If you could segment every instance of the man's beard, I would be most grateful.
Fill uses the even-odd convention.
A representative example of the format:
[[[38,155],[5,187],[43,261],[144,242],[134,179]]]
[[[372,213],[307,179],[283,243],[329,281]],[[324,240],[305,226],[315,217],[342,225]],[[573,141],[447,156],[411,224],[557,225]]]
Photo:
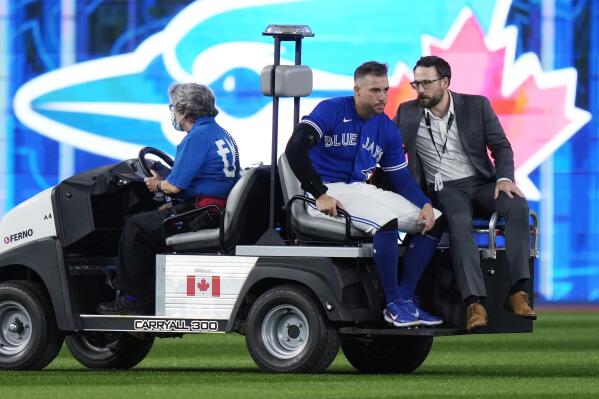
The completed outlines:
[[[439,104],[442,98],[442,94],[437,96],[433,95],[432,97],[427,97],[421,94],[419,94],[417,100],[418,104],[423,108],[432,108]]]
[[[368,110],[369,114],[370,114],[369,117],[380,115],[384,113],[385,105],[387,104],[383,103],[382,104],[378,104],[370,106]],[[381,110],[378,109],[376,108],[380,106]]]
[[[385,110],[384,105],[380,110],[375,107],[372,108],[373,114],[374,115],[380,115],[384,113],[384,108]]]

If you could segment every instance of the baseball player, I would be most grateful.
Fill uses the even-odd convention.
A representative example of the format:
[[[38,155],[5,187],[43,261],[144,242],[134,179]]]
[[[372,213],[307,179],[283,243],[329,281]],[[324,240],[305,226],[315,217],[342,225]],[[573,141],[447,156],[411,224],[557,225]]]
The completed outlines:
[[[317,217],[333,218],[343,224],[345,219],[337,218],[337,208],[345,209],[351,216],[352,224],[362,231],[373,234],[374,261],[385,293],[387,305],[383,312],[386,321],[398,327],[422,325],[432,326],[442,324],[441,319],[422,310],[414,300],[414,293],[418,280],[433,255],[443,228],[436,220],[442,214],[432,206],[409,173],[400,135],[396,126],[384,113],[389,86],[387,75],[387,65],[372,61],[360,65],[354,72],[354,96],[334,98],[319,103],[311,113],[302,119],[295,129],[285,151],[291,168],[301,183],[303,189],[316,199],[316,206],[308,205],[308,213]],[[395,191],[386,191],[366,183],[378,163],[386,173]],[[398,284],[398,229],[411,234],[405,253],[403,273]]]

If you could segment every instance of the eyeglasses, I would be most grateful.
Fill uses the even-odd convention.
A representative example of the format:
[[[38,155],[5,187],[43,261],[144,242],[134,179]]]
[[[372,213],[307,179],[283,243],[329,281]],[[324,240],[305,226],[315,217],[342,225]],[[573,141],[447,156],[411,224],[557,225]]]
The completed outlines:
[[[418,90],[419,85],[420,85],[426,90],[430,87],[432,83],[443,79],[445,77],[443,77],[436,79],[432,80],[414,81],[410,82],[410,86],[415,90]]]

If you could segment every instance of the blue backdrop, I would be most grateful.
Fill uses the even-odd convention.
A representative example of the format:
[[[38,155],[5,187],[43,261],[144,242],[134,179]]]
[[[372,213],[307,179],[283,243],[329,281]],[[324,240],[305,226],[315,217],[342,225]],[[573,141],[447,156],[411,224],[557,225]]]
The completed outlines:
[[[40,191],[77,172],[134,156],[140,146],[152,145],[172,153],[181,136],[170,128],[166,89],[174,81],[201,81],[216,91],[220,122],[237,137],[243,165],[269,160],[270,100],[259,93],[259,69],[272,62],[272,40],[260,34],[269,23],[300,23],[310,25],[317,35],[304,41],[303,62],[315,70],[314,94],[302,104],[304,113],[325,97],[350,93],[354,66],[371,59],[387,62],[392,70],[389,115],[399,102],[410,98],[411,67],[422,54],[439,54],[450,59],[454,70],[453,88],[490,96],[517,154],[518,181],[541,218],[541,258],[538,264],[536,291],[541,301],[578,302],[599,302],[599,248],[594,244],[599,238],[599,129],[594,116],[599,116],[599,2],[578,0],[482,1],[466,0],[444,1],[374,0],[365,7],[361,1],[335,0],[257,0],[237,1],[203,0],[193,3],[164,0],[0,0],[0,186],[0,213],[7,210]],[[283,103],[282,142],[290,131],[290,117]],[[293,58],[293,49],[286,46],[282,55],[285,61]]]

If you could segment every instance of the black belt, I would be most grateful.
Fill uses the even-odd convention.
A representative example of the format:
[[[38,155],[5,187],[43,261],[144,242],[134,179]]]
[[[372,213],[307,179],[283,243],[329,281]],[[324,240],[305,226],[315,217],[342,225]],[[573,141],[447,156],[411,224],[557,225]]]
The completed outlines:
[[[456,179],[448,181],[443,181],[443,185],[446,187],[452,187],[464,185],[464,183],[473,183],[469,185],[474,185],[486,183],[491,182],[478,174],[473,176],[466,177],[464,178]],[[428,183],[427,185],[429,189],[434,189],[434,183]]]

